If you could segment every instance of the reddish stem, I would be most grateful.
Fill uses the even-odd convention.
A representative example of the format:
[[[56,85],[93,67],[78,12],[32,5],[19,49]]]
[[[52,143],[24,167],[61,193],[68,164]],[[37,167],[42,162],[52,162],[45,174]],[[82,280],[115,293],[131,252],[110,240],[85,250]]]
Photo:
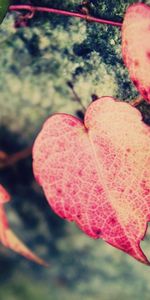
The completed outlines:
[[[32,155],[32,146],[30,146],[21,151],[15,153],[11,155],[6,155],[2,160],[0,157],[0,170],[5,168],[10,167],[17,163],[17,162],[26,158]]]
[[[135,107],[142,103],[143,101],[144,103],[144,100],[142,96],[141,95],[136,98],[130,101],[129,104],[134,107]]]
[[[43,12],[57,14],[66,16],[75,17],[87,20],[87,21],[100,23],[109,25],[121,27],[122,25],[122,23],[118,22],[116,22],[108,20],[96,18],[89,15],[80,14],[80,13],[73,12],[62,10],[45,7],[34,6],[28,5],[11,5],[9,8],[10,11],[16,11],[25,10],[33,12]]]

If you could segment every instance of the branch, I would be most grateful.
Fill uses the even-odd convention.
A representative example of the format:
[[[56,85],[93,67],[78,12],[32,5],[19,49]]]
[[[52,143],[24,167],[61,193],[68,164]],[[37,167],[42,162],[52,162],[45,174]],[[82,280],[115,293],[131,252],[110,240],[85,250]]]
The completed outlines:
[[[18,11],[23,10],[28,11],[34,14],[36,12],[42,12],[55,14],[67,16],[81,18],[81,19],[85,19],[87,21],[99,23],[115,26],[120,27],[122,26],[122,23],[108,20],[96,18],[89,15],[82,14],[74,12],[67,11],[63,10],[50,8],[46,7],[35,6],[27,5],[10,5],[9,8],[10,11]]]
[[[2,156],[1,154],[2,157],[0,157],[0,170],[4,169],[8,167],[10,167],[17,163],[17,162],[26,158],[30,156],[31,156],[32,152],[32,146],[30,146],[21,151],[15,153],[11,155],[7,155],[7,154]]]

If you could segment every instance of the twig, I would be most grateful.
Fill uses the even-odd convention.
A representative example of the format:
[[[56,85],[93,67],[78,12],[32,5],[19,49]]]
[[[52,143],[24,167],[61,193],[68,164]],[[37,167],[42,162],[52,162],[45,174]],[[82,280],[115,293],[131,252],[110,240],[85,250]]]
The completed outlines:
[[[68,81],[67,84],[68,86],[71,90],[73,94],[75,101],[79,103],[82,108],[83,112],[87,111],[86,110],[86,108],[83,104],[81,99],[78,95],[74,88],[74,86],[72,82],[70,81]]]
[[[15,153],[11,155],[6,155],[5,157],[0,159],[0,168],[1,170],[5,168],[9,167],[15,164],[19,161],[24,159],[30,156],[31,156],[32,152],[32,146],[30,146],[25,149],[21,151]]]
[[[100,23],[114,26],[121,27],[122,25],[122,23],[108,20],[96,18],[91,16],[75,12],[73,12],[57,9],[45,7],[36,6],[28,5],[10,5],[9,8],[10,11],[15,11],[26,10],[32,12],[33,14],[36,12],[41,12],[50,13],[67,16],[81,18],[81,19],[85,19],[87,21]]]
[[[142,96],[140,94],[140,96],[130,101],[129,104],[134,107],[135,107],[142,103],[143,101],[144,103],[144,100]]]

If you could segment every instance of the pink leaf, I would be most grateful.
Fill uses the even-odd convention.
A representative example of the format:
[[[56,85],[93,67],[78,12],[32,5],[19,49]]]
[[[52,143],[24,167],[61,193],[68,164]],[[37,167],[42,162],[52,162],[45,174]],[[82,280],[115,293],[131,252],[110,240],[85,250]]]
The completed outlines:
[[[9,199],[11,198],[9,194],[4,187],[0,184],[0,204],[2,204],[11,200]]]
[[[138,110],[125,103],[116,101],[112,98],[108,97],[103,97],[90,105],[85,115],[84,124],[78,119],[70,115],[64,114],[56,114],[49,118],[45,123],[35,142],[33,149],[33,166],[36,179],[43,188],[44,192],[49,203],[53,209],[60,217],[65,218],[70,221],[75,221],[78,226],[88,235],[93,238],[101,238],[113,246],[122,250],[145,264],[150,264],[140,248],[140,242],[144,237],[150,216],[150,128],[141,121],[141,115]]]
[[[124,18],[122,29],[122,53],[124,61],[129,71],[130,77],[134,84],[145,100],[150,101],[150,7],[147,5],[138,3],[132,5],[128,8]]]
[[[4,246],[13,250],[18,253],[35,262],[46,266],[45,262],[37,256],[31,251],[30,251],[28,247],[27,247],[22,243],[20,239],[18,239],[14,233],[13,233],[9,227],[3,204],[8,201],[9,201],[11,197],[2,185],[0,185],[0,241]]]

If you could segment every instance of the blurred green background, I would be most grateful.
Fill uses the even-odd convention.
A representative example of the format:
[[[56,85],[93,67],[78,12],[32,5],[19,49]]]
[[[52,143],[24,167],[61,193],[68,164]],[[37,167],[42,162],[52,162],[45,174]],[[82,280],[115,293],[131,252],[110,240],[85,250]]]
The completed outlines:
[[[119,98],[128,102],[138,95],[128,76],[128,72],[123,63],[121,56],[121,32],[119,28],[110,26],[87,22],[77,19],[38,13],[28,23],[26,27],[21,27],[19,22],[20,14],[16,13],[9,13],[0,28],[0,149],[10,154],[26,148],[32,144],[44,121],[51,114],[57,112],[67,112],[82,118],[84,112],[82,106],[87,107],[94,97],[108,95]],[[71,300],[117,300],[150,299],[150,268],[145,266],[118,250],[106,244],[101,240],[93,240],[86,236],[72,223],[67,223],[56,216],[49,207],[43,194],[33,178],[31,157],[30,157],[0,171],[0,181],[12,195],[12,202],[6,205],[7,213],[11,227],[28,246],[49,263],[49,268],[43,268],[0,246],[0,300]],[[139,1],[91,0],[88,5],[90,15],[121,22],[126,9],[130,4]],[[17,1],[11,1],[12,4],[27,3],[70,10],[80,10],[80,0],[57,0],[53,1],[47,0]],[[145,122],[150,125],[150,107],[144,103],[138,107],[142,114]],[[147,235],[142,247],[150,259],[150,239]],[[77,102],[71,86],[73,86],[82,103]],[[148,4],[150,1],[142,1]]]

